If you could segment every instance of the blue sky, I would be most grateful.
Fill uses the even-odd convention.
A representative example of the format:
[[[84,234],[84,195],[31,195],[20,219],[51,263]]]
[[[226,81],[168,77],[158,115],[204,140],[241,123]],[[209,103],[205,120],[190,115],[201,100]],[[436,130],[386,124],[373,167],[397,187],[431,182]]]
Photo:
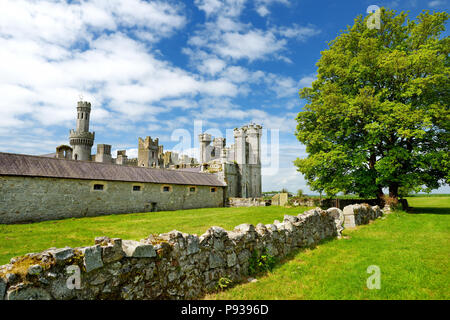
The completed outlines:
[[[166,150],[179,150],[179,137],[182,133],[190,139],[183,151],[196,155],[194,122],[215,135],[251,122],[262,124],[266,130],[263,141],[269,144],[264,150],[263,189],[267,191],[285,187],[293,191],[301,188],[306,192],[310,192],[303,178],[291,164],[296,157],[306,157],[305,148],[294,138],[295,116],[304,104],[298,97],[298,90],[313,82],[320,53],[358,14],[365,14],[369,5],[385,6],[398,10],[409,10],[412,18],[425,9],[441,11],[448,9],[448,1],[382,1],[204,0],[174,1],[108,0],[62,1],[0,0],[0,151],[34,154],[54,153],[55,146],[68,143],[68,131],[75,126],[75,107],[80,95],[92,103],[91,129],[96,132],[96,143],[112,144],[113,150],[126,149],[131,156],[136,155],[137,137],[158,137]],[[279,138],[279,160],[268,150]],[[446,186],[439,192],[450,192]]]

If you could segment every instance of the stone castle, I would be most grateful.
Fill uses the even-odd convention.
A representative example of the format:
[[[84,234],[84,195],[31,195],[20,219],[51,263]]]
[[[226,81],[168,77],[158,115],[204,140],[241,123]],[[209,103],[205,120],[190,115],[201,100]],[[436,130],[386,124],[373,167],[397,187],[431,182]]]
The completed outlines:
[[[261,197],[261,144],[262,126],[254,124],[234,129],[235,143],[227,148],[225,138],[217,137],[212,139],[211,135],[204,133],[199,135],[199,160],[187,156],[164,150],[158,138],[138,138],[138,158],[129,160],[125,150],[119,150],[115,159],[112,154],[112,146],[107,144],[97,144],[97,154],[91,154],[95,139],[95,132],[90,131],[91,103],[84,101],[78,101],[76,129],[69,132],[69,145],[58,146],[55,153],[39,156],[4,153],[0,152],[0,223],[15,223],[119,213],[144,212],[226,206],[241,201],[254,201]]]
[[[63,145],[56,148],[56,153],[47,156],[84,161],[89,161],[141,167],[174,169],[214,173],[224,182],[228,185],[226,196],[236,198],[260,198],[262,193],[261,160],[261,141],[262,129],[261,125],[251,124],[234,130],[235,143],[229,147],[226,147],[226,139],[222,137],[212,138],[211,134],[203,133],[199,135],[199,160],[188,156],[169,151],[164,152],[164,147],[159,144],[159,138],[153,139],[149,136],[144,139],[138,137],[138,159],[127,159],[126,150],[119,150],[115,159],[111,153],[112,146],[105,144],[97,144],[97,154],[91,155],[95,137],[95,132],[90,132],[89,127],[91,104],[80,100],[77,107],[77,123],[76,130],[70,130],[69,139],[70,146]]]

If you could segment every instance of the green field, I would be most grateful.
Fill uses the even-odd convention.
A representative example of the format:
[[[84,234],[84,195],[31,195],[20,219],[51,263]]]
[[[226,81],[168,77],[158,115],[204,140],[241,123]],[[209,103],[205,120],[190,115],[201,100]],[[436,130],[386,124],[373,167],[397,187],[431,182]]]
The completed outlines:
[[[450,299],[450,275],[448,266],[450,261],[450,196],[441,197],[408,197],[409,205],[415,208],[409,213],[395,212],[370,224],[351,230],[345,230],[343,239],[327,240],[313,249],[300,250],[278,264],[272,272],[258,277],[258,282],[238,285],[217,294],[209,295],[206,299]],[[62,220],[20,225],[0,225],[0,265],[8,263],[10,258],[32,252],[39,252],[50,247],[78,246],[91,245],[95,237],[103,235],[138,240],[154,233],[163,233],[176,229],[183,232],[201,234],[214,225],[230,230],[242,223],[272,223],[274,219],[282,220],[284,214],[295,215],[308,209],[273,207],[236,208],[218,208],[150,213],[142,213]],[[372,264],[381,268],[381,290],[370,290],[366,288],[367,268]]]
[[[361,226],[354,230],[345,230],[343,239],[324,242],[312,250],[300,250],[269,273],[258,278],[258,282],[238,285],[221,293],[208,296],[207,299],[450,299],[450,273],[448,268],[450,261],[450,196],[446,197],[418,197],[408,198],[409,204],[414,208],[411,213],[399,212],[393,213],[368,225]],[[369,275],[366,268],[371,265],[378,265],[381,271],[381,289],[369,290],[365,284]]]
[[[291,208],[273,207],[233,208],[215,208],[159,212],[117,215],[49,221],[31,224],[11,225],[0,225],[0,265],[8,263],[10,258],[34,252],[40,252],[51,247],[61,248],[67,246],[71,247],[93,245],[95,237],[102,236],[116,237],[124,239],[139,240],[145,238],[154,233],[158,234],[168,232],[175,229],[182,232],[201,235],[211,226],[219,226],[229,230],[242,223],[249,223],[253,224],[262,223],[266,224],[271,223],[276,219],[282,221],[284,214],[296,215],[309,208]]]

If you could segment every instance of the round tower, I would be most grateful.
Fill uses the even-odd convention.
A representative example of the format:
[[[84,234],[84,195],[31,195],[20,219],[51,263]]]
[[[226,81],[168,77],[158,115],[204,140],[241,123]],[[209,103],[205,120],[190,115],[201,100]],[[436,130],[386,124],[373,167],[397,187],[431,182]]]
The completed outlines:
[[[212,136],[211,135],[206,133],[201,133],[203,134],[199,134],[200,155],[200,164],[206,163],[206,162],[210,161],[211,156],[210,149],[210,145],[212,140]]]
[[[71,129],[69,138],[70,144],[73,148],[73,160],[91,161],[91,150],[94,143],[95,136],[95,132],[89,132],[89,126],[91,107],[91,103],[84,101],[79,101],[77,107],[77,125],[76,130]]]
[[[261,144],[262,126],[260,125],[255,124],[251,124],[247,126],[247,133],[249,148],[249,164],[261,164]]]
[[[235,128],[233,132],[234,133],[235,143],[235,161],[239,164],[245,164],[247,163],[246,154],[246,127],[241,127],[243,128]]]

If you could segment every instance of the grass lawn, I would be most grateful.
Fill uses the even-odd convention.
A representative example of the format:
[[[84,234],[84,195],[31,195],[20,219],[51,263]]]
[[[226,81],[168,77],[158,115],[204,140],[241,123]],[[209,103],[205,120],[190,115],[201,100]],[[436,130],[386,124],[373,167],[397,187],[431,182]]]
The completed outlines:
[[[276,219],[282,221],[284,214],[296,215],[309,208],[285,208],[273,206],[273,207],[233,208],[214,208],[159,212],[130,214],[48,221],[39,223],[15,225],[0,225],[0,265],[8,263],[10,258],[33,252],[40,252],[51,247],[61,248],[67,246],[71,247],[93,245],[95,237],[102,236],[116,237],[124,239],[140,240],[154,233],[158,234],[168,232],[175,229],[182,232],[201,235],[211,226],[219,226],[229,230],[242,223],[249,223],[253,224],[262,223],[266,224],[271,223]]]
[[[409,204],[415,208],[411,213],[395,212],[368,225],[360,226],[353,230],[344,230],[344,239],[327,241],[319,245],[314,249],[305,249],[291,255],[284,263],[277,265],[273,271],[258,278],[258,282],[239,285],[218,294],[209,295],[206,299],[360,299],[450,299],[450,274],[449,270],[450,254],[450,196],[446,197],[418,197],[408,198]],[[366,283],[368,276],[367,268],[371,265],[379,266],[381,273],[381,289],[367,290]]]

